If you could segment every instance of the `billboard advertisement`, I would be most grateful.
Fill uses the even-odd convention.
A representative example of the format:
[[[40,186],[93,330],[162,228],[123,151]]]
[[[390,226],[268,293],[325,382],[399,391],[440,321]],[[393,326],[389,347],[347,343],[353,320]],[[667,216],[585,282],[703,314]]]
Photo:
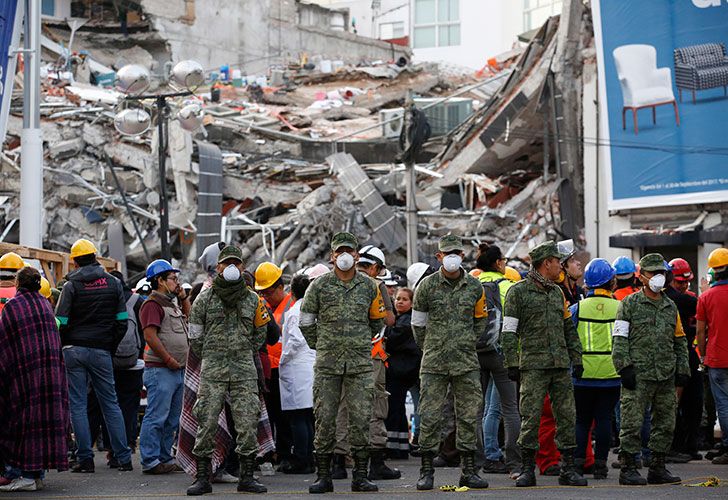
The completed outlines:
[[[6,131],[15,69],[16,56],[10,54],[12,48],[17,46],[20,35],[22,11],[22,0],[1,0],[0,5],[0,145],[4,140]]]
[[[610,193],[608,206],[610,210],[728,201],[728,15],[728,0],[591,0],[598,60],[599,86],[600,142],[610,175]]]

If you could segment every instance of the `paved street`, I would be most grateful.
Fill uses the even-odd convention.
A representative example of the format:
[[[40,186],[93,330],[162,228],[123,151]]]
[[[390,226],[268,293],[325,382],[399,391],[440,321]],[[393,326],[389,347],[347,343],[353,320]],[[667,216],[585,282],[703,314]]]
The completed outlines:
[[[516,489],[506,475],[485,475],[490,483],[490,488],[484,491],[461,493],[446,493],[436,490],[426,494],[439,496],[486,496],[490,498],[599,499],[630,498],[728,498],[728,466],[711,465],[707,460],[688,464],[668,466],[672,472],[681,476],[685,484],[703,481],[710,476],[717,476],[724,482],[724,486],[715,488],[676,486],[622,487],[617,484],[618,471],[610,469],[610,477],[605,481],[591,481],[588,488],[568,488],[558,486],[557,477],[538,477],[538,488]],[[124,498],[185,498],[184,493],[192,479],[182,473],[164,476],[154,476],[142,475],[138,463],[138,455],[134,455],[136,471],[121,473],[107,468],[101,454],[97,454],[95,474],[50,473],[46,478],[44,490],[36,493],[10,494],[0,494],[0,499],[11,498],[63,498],[67,499]],[[381,493],[372,495],[357,494],[362,498],[407,498],[417,492],[414,485],[418,475],[418,460],[391,462],[403,471],[403,479],[396,481],[383,481],[379,483]],[[269,496],[293,498],[310,498],[307,489],[314,476],[296,476],[277,474],[273,477],[263,477],[261,481],[269,487]],[[454,468],[436,469],[436,486],[457,483],[459,470]],[[217,498],[231,498],[238,495],[233,484],[215,484],[213,496]],[[348,480],[335,481],[335,489],[338,494],[351,494]]]

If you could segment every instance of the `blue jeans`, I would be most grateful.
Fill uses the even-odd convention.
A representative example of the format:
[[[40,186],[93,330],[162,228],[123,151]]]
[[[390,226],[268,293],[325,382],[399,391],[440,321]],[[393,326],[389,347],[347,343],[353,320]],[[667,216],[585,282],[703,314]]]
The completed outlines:
[[[714,399],[717,416],[722,433],[722,444],[724,448],[728,448],[728,368],[708,368],[708,372],[712,394]]]
[[[146,367],[144,371],[143,379],[147,392],[147,406],[142,422],[139,445],[142,470],[148,470],[162,463],[168,463],[172,461],[171,451],[179,424],[182,406],[184,382],[184,369],[178,370],[172,370],[160,367]]]
[[[86,347],[74,346],[63,350],[69,389],[69,397],[71,420],[77,444],[77,457],[79,461],[93,459],[93,453],[87,411],[88,384],[90,383],[98,399],[110,438],[110,444],[115,457],[121,464],[131,462],[131,451],[127,443],[124,420],[118,404],[115,389],[111,353],[106,350]]]
[[[502,416],[499,391],[495,389],[495,385],[492,378],[488,384],[484,400],[485,414],[482,422],[484,441],[485,457],[489,460],[494,461],[498,461],[502,459],[503,455],[500,448],[498,437],[501,416]]]

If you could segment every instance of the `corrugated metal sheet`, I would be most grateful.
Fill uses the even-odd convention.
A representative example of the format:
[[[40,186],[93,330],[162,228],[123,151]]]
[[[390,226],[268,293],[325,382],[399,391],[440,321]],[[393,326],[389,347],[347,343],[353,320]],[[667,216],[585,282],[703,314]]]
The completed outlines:
[[[220,240],[223,181],[223,167],[221,151],[216,145],[200,141],[196,141],[198,149],[199,163],[198,208],[196,221],[197,231],[197,256],[198,259],[205,247]]]
[[[406,245],[406,234],[405,229],[401,222],[397,219],[393,209],[387,204],[373,183],[352,156],[346,153],[338,153],[328,157],[327,161],[332,167],[342,184],[353,193],[356,198],[362,203],[363,214],[368,224],[373,229],[373,237],[389,252],[393,252]]]

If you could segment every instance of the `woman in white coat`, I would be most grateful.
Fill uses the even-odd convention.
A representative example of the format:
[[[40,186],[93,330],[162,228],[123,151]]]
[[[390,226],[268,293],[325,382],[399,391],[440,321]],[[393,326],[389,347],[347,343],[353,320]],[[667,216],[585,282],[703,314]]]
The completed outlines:
[[[282,334],[282,349],[279,368],[279,383],[281,399],[281,408],[290,423],[293,440],[293,454],[291,467],[284,469],[283,472],[293,474],[309,474],[314,472],[313,446],[314,430],[313,401],[313,369],[317,352],[309,347],[299,328],[300,310],[304,294],[310,282],[309,277],[303,274],[293,276],[291,283],[291,291],[297,302],[287,312]]]

